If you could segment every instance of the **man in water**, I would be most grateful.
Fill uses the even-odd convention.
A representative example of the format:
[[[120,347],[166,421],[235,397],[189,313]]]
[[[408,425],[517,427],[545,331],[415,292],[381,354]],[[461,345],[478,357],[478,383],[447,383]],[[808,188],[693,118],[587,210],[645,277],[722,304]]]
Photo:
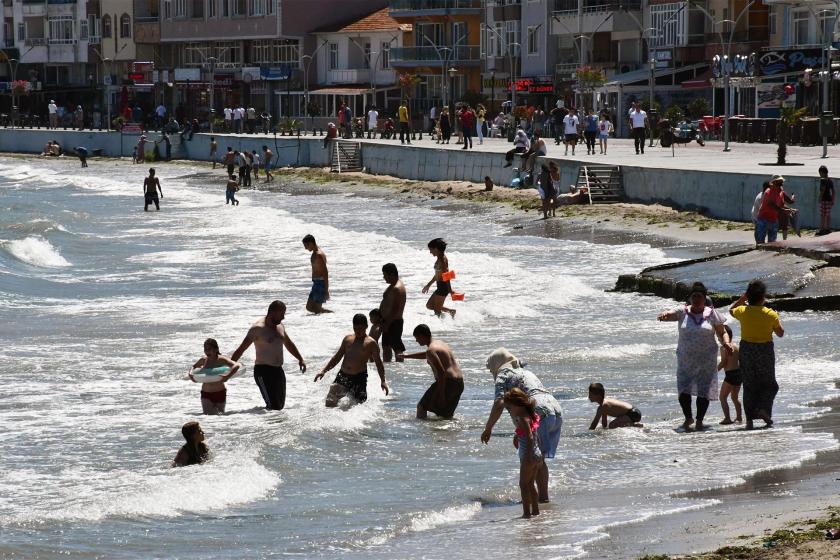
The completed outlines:
[[[391,361],[392,353],[396,355],[404,353],[405,349],[401,339],[404,324],[403,319],[403,314],[406,301],[406,289],[399,277],[396,265],[392,263],[387,263],[382,267],[383,277],[388,286],[384,293],[379,309],[382,320],[382,344],[384,359],[387,363]],[[400,357],[396,361],[403,361]]]
[[[75,151],[80,160],[82,169],[88,167],[87,161],[86,160],[88,156],[88,150],[84,147],[80,146],[75,148]]]
[[[311,258],[312,278],[312,288],[306,306],[306,310],[316,314],[332,312],[330,310],[323,308],[323,304],[329,299],[329,276],[327,266],[326,256],[323,250],[319,248],[314,238],[311,234],[307,234],[303,239],[303,245],[308,251],[312,252]]]
[[[273,165],[273,154],[266,144],[262,146],[263,152],[263,160],[264,172],[266,176],[265,183],[269,182],[273,180],[273,176],[270,171]]]
[[[297,348],[288,335],[282,323],[285,316],[286,306],[283,302],[276,300],[269,305],[266,317],[256,322],[249,330],[239,347],[233,352],[231,359],[236,363],[250,345],[254,343],[256,355],[254,369],[254,378],[266,403],[266,408],[273,410],[282,410],[285,404],[286,388],[286,380],[283,368],[284,358],[284,346],[298,361],[300,372],[305,373],[306,365]]]
[[[159,205],[158,190],[160,193],[160,198],[163,198],[162,191],[159,180],[155,175],[155,168],[149,168],[149,176],[144,181],[144,196],[145,200],[144,211],[148,211],[149,205],[153,203],[158,211],[160,209]]]
[[[379,346],[374,339],[367,335],[368,322],[364,314],[356,314],[353,318],[353,332],[344,337],[339,349],[313,381],[318,382],[322,377],[342,360],[341,367],[331,386],[325,402],[326,407],[336,407],[341,399],[345,396],[350,396],[360,404],[367,400],[367,364],[370,359],[374,360],[381,382],[381,388],[387,397],[389,390],[385,378],[384,365],[380,356]]]
[[[432,370],[436,381],[430,386],[417,405],[417,419],[425,419],[428,411],[444,418],[452,418],[459,402],[464,386],[463,375],[451,349],[447,344],[439,340],[433,340],[430,328],[423,323],[414,328],[413,334],[417,343],[422,346],[428,346],[427,351],[410,354],[398,354],[396,358],[426,359]]]

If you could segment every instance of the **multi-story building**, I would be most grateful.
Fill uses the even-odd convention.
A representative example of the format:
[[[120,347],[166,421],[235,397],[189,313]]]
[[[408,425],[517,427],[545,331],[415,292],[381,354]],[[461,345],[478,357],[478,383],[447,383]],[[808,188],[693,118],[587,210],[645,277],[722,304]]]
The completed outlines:
[[[400,102],[400,88],[391,61],[391,50],[402,48],[403,34],[411,30],[410,24],[401,23],[390,17],[388,8],[383,8],[372,13],[345,23],[319,29],[313,32],[318,46],[314,60],[317,64],[316,80],[318,88],[309,92],[310,104],[317,114],[334,115],[341,102],[346,103],[355,116],[363,115],[368,107],[374,105],[381,109],[394,111]],[[293,107],[302,106],[301,99],[292,103]]]
[[[481,91],[482,56],[481,39],[485,7],[483,0],[389,0],[390,15],[399,22],[411,25],[411,30],[404,34],[404,47],[391,49],[391,64],[404,78],[404,82],[414,84],[402,90],[410,100],[414,113],[425,112],[433,105],[440,105],[444,100],[449,103],[455,100],[478,98]],[[405,76],[415,77],[411,82],[406,81]]]
[[[253,106],[258,110],[267,109],[275,115],[289,115],[299,110],[291,108],[291,95],[283,95],[284,105],[280,106],[280,92],[302,91],[303,57],[315,49],[313,37],[306,35],[313,29],[361,16],[385,5],[387,0],[318,0],[316,10],[310,0],[161,0],[160,20],[161,70],[166,69],[173,87],[171,103],[181,118],[208,112],[211,94],[218,115],[224,106],[243,105]]]

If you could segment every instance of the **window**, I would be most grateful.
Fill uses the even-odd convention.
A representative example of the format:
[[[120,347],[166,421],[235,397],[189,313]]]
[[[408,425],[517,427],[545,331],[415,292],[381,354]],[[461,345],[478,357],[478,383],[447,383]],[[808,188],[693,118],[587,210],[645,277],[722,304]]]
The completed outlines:
[[[657,31],[649,36],[649,45],[653,48],[658,47],[681,46],[687,45],[687,33],[686,35],[688,9],[683,2],[664,4],[650,5],[651,25]]]
[[[821,44],[824,44],[828,42],[833,42],[834,36],[835,13],[831,10],[820,12],[820,29],[821,31],[819,39]]]
[[[329,70],[334,70],[338,69],[338,43],[329,43],[328,50],[329,48],[329,55],[328,66]]]
[[[768,18],[768,28],[769,34],[773,35],[776,34],[776,11],[770,11]]]
[[[26,35],[26,28],[25,23],[21,22],[19,23],[18,24],[18,41],[25,41],[27,36]]]
[[[508,56],[511,52],[516,53],[516,46],[521,50],[520,37],[520,22],[509,20],[505,22],[505,36],[504,54]]]
[[[192,0],[192,6],[191,17],[195,18],[204,19],[204,8],[205,0]]]
[[[208,18],[216,18],[218,15],[218,0],[208,0]]]
[[[110,15],[106,14],[102,19],[102,38],[112,38],[112,24]]]
[[[187,13],[186,8],[186,0],[175,0],[175,11],[174,16],[177,18],[182,17],[180,18],[186,17]]]
[[[381,67],[384,69],[390,69],[390,53],[389,53],[391,46],[391,42],[383,42],[381,46],[381,52],[380,56],[381,62]]]
[[[495,57],[500,57],[504,56],[503,39],[504,35],[503,24],[500,22],[496,22],[492,28],[488,28],[487,32],[488,36],[488,55]]]
[[[74,21],[72,16],[60,16],[49,18],[49,40],[50,44],[71,44],[75,42],[74,35]]]
[[[79,39],[83,41],[88,40],[89,36],[89,29],[87,20],[80,20],[79,25]]]
[[[277,0],[265,0],[266,2],[266,14],[269,15],[273,15],[275,12],[275,1]]]
[[[539,26],[528,26],[528,55],[534,55],[539,53]]]
[[[230,17],[231,12],[230,11],[230,0],[221,0],[222,6],[222,17]]]
[[[276,64],[297,65],[299,62],[299,44],[297,40],[281,39],[276,40],[256,40],[251,42],[250,62],[257,64]]]
[[[234,68],[241,65],[243,60],[241,42],[235,41],[216,41],[214,42],[196,42],[186,43],[179,54],[181,60],[181,64],[186,67],[205,67],[207,64],[207,58],[214,57],[217,59],[216,68]]]
[[[131,28],[131,17],[127,14],[123,14],[120,18],[120,38],[130,38],[132,33]]]
[[[805,9],[806,10],[794,10],[792,13],[792,33],[793,43],[796,45],[809,44],[809,37],[810,17],[809,10]]]
[[[88,15],[88,24],[89,42],[98,43],[100,38],[100,19],[95,15]]]
[[[234,7],[234,15],[239,16],[245,16],[247,7],[246,4],[246,0],[232,0]]]
[[[249,0],[249,16],[262,16],[265,12],[264,4],[266,0]]]
[[[438,46],[444,46],[443,26],[439,23],[416,23],[415,42],[415,46],[423,47],[423,46],[427,47],[431,45]]]
[[[166,19],[172,19],[171,0],[164,0],[163,5],[163,17]],[[104,35],[104,23],[103,25],[103,37],[107,37],[111,35]]]

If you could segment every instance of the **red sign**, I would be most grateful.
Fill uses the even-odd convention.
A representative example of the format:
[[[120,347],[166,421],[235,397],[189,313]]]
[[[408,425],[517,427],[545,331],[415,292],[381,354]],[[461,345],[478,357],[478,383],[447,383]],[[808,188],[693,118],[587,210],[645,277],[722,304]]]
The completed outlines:
[[[127,78],[135,82],[142,82],[144,79],[145,75],[142,73],[136,72],[138,73],[131,73],[127,74]]]
[[[233,82],[233,74],[218,74],[218,73],[214,75],[214,80],[217,86],[232,86]]]

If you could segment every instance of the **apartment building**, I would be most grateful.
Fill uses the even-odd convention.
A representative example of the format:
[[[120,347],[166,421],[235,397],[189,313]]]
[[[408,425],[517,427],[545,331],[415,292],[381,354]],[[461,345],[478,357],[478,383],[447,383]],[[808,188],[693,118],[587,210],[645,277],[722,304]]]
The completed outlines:
[[[403,38],[404,46],[390,50],[390,62],[399,74],[417,77],[415,85],[402,91],[409,99],[415,114],[424,113],[433,105],[440,106],[443,100],[450,103],[454,100],[467,99],[479,96],[482,89],[482,39],[485,7],[484,0],[389,0],[389,15],[399,22],[411,25],[411,30],[406,32]]]
[[[209,113],[211,86],[217,115],[225,106],[242,105],[254,106],[258,110],[268,109],[273,115],[287,115],[293,113],[290,95],[283,96],[284,105],[280,106],[280,91],[302,90],[302,57],[314,50],[314,37],[307,34],[314,29],[366,14],[385,5],[387,0],[318,0],[317,5],[310,0],[161,0],[160,25],[161,71],[166,70],[173,85],[171,103],[181,118]]]

